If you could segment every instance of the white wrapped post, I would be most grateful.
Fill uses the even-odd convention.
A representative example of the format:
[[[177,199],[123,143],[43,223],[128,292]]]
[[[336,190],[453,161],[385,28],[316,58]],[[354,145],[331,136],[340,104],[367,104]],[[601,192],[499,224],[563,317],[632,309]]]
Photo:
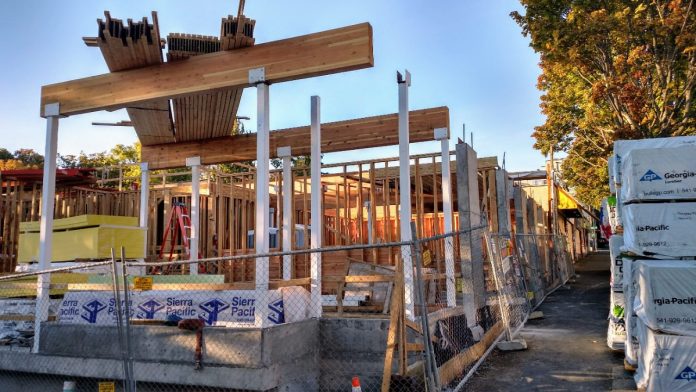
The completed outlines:
[[[398,119],[399,151],[400,219],[400,230],[401,242],[412,241],[410,222],[411,224],[411,191],[410,168],[409,113],[408,92],[411,82],[411,74],[406,70],[404,77],[397,71],[398,99],[399,112]],[[414,299],[414,291],[413,266],[410,246],[404,244],[401,248],[404,278],[405,302],[405,312],[407,317],[411,320],[415,320]]]
[[[444,227],[445,234],[451,233],[453,229],[452,214],[452,201],[451,180],[448,128],[438,128],[434,130],[434,139],[441,141],[441,172]],[[454,271],[454,260],[453,237],[447,237],[444,239],[445,247],[445,263],[446,285],[447,306],[452,307],[456,306],[456,289]]]
[[[282,159],[282,185],[283,203],[282,226],[282,249],[284,253],[292,250],[292,218],[294,206],[292,201],[293,197],[293,184],[291,162],[291,146],[286,146],[277,148],[277,156]],[[283,263],[282,272],[284,281],[292,278],[292,255],[283,255]]]
[[[200,157],[190,157],[186,159],[186,165],[192,169],[191,199],[190,224],[189,253],[189,260],[197,260],[199,255],[200,220],[199,218],[200,202],[200,166],[201,162]],[[189,275],[198,275],[198,264],[189,264]]]
[[[255,250],[257,254],[267,254],[269,250],[269,169],[269,161],[270,157],[269,150],[270,141],[269,136],[269,86],[265,81],[265,68],[257,68],[249,71],[249,83],[255,85],[257,90],[257,144],[256,177],[255,226]],[[255,295],[256,299],[255,322],[256,327],[263,327],[268,324],[268,302],[269,272],[269,257],[257,257],[255,264]]]
[[[311,238],[310,245],[312,249],[319,249],[322,245],[323,224],[322,203],[321,168],[321,134],[320,111],[320,96],[311,96],[311,160],[310,164],[311,168]],[[310,280],[312,312],[315,317],[321,317],[322,313],[321,290],[321,271],[322,253],[311,253]]]
[[[59,103],[46,105],[44,110],[47,122],[43,175],[40,227],[39,262],[39,270],[45,270],[51,267],[52,247],[52,238],[55,194],[57,143],[60,110]],[[37,284],[37,299],[35,311],[35,330],[33,352],[37,354],[39,347],[41,324],[48,319],[50,274],[39,274]]]
[[[145,234],[144,249],[143,256],[148,257],[148,248],[147,233],[148,223],[149,201],[149,167],[147,162],[142,162],[140,165],[141,172],[140,201],[139,226],[143,229]]]

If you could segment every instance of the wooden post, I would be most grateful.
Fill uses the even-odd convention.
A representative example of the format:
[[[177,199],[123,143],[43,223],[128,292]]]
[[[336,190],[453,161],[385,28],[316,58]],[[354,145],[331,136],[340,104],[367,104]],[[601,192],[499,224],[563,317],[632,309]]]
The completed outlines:
[[[453,231],[452,214],[452,198],[449,150],[449,143],[447,135],[447,129],[443,128],[439,128],[434,130],[434,136],[436,140],[440,140],[441,145],[442,191],[443,205],[444,233],[450,233]],[[456,292],[454,270],[454,254],[453,237],[447,237],[445,240],[445,267],[446,283],[447,303],[448,307],[452,307],[456,306]],[[432,169],[435,171],[435,164]]]

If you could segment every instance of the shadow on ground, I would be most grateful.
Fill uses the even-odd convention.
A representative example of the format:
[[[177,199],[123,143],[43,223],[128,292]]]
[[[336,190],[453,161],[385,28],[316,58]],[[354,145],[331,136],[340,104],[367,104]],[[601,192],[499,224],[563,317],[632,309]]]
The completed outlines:
[[[530,347],[525,351],[503,353],[495,350],[464,389],[472,391],[612,391],[613,372],[617,366],[623,367],[623,354],[610,351],[606,344],[607,318],[609,306],[609,269],[610,261],[608,252],[601,252],[589,256],[576,264],[576,279],[560,288],[548,297],[539,309],[544,313],[544,319],[530,320],[520,334]]]

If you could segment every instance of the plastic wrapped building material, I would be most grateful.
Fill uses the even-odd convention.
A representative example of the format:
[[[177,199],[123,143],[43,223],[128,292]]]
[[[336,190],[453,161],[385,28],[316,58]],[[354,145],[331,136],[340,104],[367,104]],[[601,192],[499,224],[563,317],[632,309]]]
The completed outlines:
[[[635,376],[635,380],[639,390],[644,390],[648,392],[667,392],[696,391],[696,373],[694,369],[696,362],[696,337],[662,334],[654,331],[642,325],[641,347],[642,353]]]
[[[623,236],[619,235],[613,235],[609,240],[609,248],[611,263],[610,271],[611,270],[610,284],[613,291],[623,291],[623,266],[622,257],[620,249],[624,245]]]
[[[615,155],[611,155],[608,159],[608,165],[609,185],[610,193],[612,194],[616,194],[616,181],[615,176],[616,170]]]
[[[633,310],[638,317],[648,327],[659,332],[696,336],[696,283],[696,261],[686,260],[643,260],[633,264],[632,269],[636,290],[635,306]]]
[[[623,233],[624,245],[623,250],[639,255],[647,256],[658,255],[672,257],[681,257],[696,256],[696,202],[686,203],[652,203],[624,205],[622,209],[623,213]]]
[[[625,303],[624,310],[624,316],[626,333],[625,354],[625,361],[636,367],[639,353],[639,342],[636,329],[637,327],[638,319],[634,312],[635,286],[633,276],[633,267],[637,260],[630,257],[622,257],[623,275],[623,290]]]
[[[620,184],[622,179],[622,163],[623,159],[630,151],[638,149],[671,148],[686,146],[696,146],[696,136],[681,136],[679,137],[658,138],[634,140],[618,140],[614,142],[614,152],[615,160],[614,164],[615,172],[615,180],[617,184]]]
[[[696,150],[696,146],[685,146],[674,148],[637,149],[630,151],[622,160],[622,174],[620,198],[622,204],[637,201],[650,201],[696,199]]]
[[[626,331],[624,317],[625,302],[623,293],[611,291],[610,303],[609,322],[607,337],[607,343],[608,347],[614,350],[625,350],[626,335]]]

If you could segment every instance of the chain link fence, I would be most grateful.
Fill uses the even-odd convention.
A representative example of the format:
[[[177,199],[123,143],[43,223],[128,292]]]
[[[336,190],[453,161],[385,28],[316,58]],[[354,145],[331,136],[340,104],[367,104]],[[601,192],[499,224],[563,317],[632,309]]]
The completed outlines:
[[[412,241],[228,256],[190,261],[147,263],[123,258],[121,249],[109,260],[0,277],[0,391],[47,390],[90,391],[344,391],[358,383],[363,391],[433,391],[459,389],[499,339],[512,337],[541,297],[572,274],[572,267],[557,238],[536,236],[507,237],[488,233],[482,227],[426,238],[417,239],[414,227]],[[247,277],[246,281],[230,283],[229,274]],[[291,279],[282,279],[285,268],[292,268]],[[365,260],[384,260],[380,264]]]

